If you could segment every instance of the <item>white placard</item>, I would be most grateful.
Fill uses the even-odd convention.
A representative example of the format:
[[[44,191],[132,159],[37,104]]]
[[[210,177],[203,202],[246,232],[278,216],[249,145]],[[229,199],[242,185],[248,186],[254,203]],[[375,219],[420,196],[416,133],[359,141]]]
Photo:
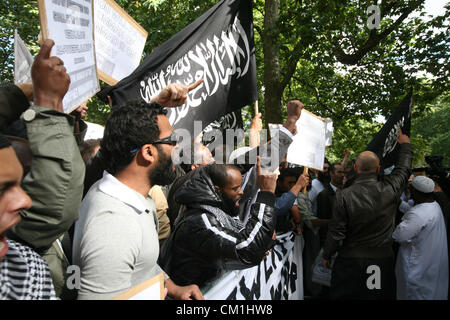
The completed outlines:
[[[158,282],[145,289],[144,290],[129,298],[128,300],[160,300],[160,283]]]
[[[323,170],[323,165],[325,153],[326,127],[326,122],[313,114],[304,109],[303,108],[300,118],[296,123],[297,133],[294,137],[293,141],[288,149],[287,156],[287,161],[290,163],[296,164],[319,170]]]
[[[282,125],[283,124],[275,124],[269,123],[270,136],[273,137],[275,136],[280,129]]]
[[[139,64],[147,37],[147,32],[121,8],[117,3],[112,0],[94,0],[94,18],[97,66],[100,78],[112,86],[133,72]]]
[[[112,300],[164,300],[164,273],[161,273],[156,276],[136,286],[113,298]]]
[[[326,121],[326,138],[325,145],[327,146],[331,146],[332,144],[332,137],[334,130],[333,123],[332,119],[328,118],[324,118],[324,121]]]
[[[38,0],[43,39],[51,39],[55,42],[51,54],[58,57],[64,61],[64,65],[71,80],[70,87],[63,100],[63,108],[64,112],[69,113],[100,90],[97,72],[95,54],[93,20],[93,5],[92,0]]]
[[[31,68],[34,60],[30,52],[21,38],[16,29],[15,31],[14,38],[14,82],[14,83],[19,84],[29,82],[31,82]]]
[[[104,126],[95,123],[84,121],[86,123],[87,127],[87,131],[84,138],[84,141],[92,139],[99,139],[103,138],[104,132]]]

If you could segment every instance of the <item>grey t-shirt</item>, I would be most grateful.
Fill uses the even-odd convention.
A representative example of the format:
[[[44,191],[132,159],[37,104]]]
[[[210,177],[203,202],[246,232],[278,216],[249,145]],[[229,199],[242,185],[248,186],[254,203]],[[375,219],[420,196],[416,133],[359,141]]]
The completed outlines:
[[[142,195],[118,181],[115,177],[105,172],[103,178],[92,186],[82,203],[80,211],[80,219],[76,222],[74,241],[73,262],[81,268],[81,286],[78,292],[78,299],[110,299],[164,271],[157,264],[159,249],[156,209],[153,201],[150,197],[146,198]]]

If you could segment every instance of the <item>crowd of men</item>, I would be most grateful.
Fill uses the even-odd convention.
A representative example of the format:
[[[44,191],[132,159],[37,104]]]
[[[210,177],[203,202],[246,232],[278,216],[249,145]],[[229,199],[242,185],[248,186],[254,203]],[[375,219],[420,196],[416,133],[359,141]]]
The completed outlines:
[[[449,279],[447,223],[449,209],[449,177],[443,172],[434,180],[424,175],[411,176],[412,151],[409,138],[400,131],[397,141],[400,145],[400,153],[393,171],[382,176],[380,160],[374,152],[365,151],[359,154],[351,167],[348,162],[350,153],[346,150],[343,162],[329,163],[326,158],[323,171],[313,172],[282,161],[294,136],[303,105],[299,100],[287,102],[286,122],[265,146],[258,141],[243,152],[234,153],[232,160],[224,164],[217,163],[210,150],[199,142],[192,142],[192,162],[174,165],[172,156],[179,141],[166,115],[166,108],[182,105],[193,86],[170,84],[149,102],[131,102],[111,108],[102,139],[83,142],[85,105],[70,114],[62,113],[62,102],[71,81],[61,60],[49,55],[54,41],[46,39],[32,67],[32,83],[0,86],[0,215],[0,299],[111,299],[163,272],[167,299],[202,299],[206,290],[227,271],[245,269],[261,264],[275,245],[277,235],[293,232],[305,242],[302,256],[305,299],[399,299],[444,300],[448,298]],[[320,253],[324,269],[332,269],[330,286],[312,282],[312,265]],[[68,286],[68,271],[72,265],[80,269],[78,286]],[[252,123],[252,129],[258,131],[262,126],[260,113]]]

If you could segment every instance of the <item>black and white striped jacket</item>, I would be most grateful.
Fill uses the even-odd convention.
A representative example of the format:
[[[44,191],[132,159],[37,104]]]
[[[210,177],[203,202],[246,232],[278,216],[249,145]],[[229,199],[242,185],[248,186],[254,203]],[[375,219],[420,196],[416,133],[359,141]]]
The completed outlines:
[[[9,249],[4,257],[0,259],[0,300],[41,300],[56,299],[52,280],[47,263],[43,258],[30,248],[21,244],[11,240],[7,240]]]

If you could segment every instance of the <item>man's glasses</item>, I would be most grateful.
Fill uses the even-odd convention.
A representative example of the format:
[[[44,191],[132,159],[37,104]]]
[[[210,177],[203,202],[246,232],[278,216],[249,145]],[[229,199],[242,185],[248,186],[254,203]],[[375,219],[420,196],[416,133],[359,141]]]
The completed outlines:
[[[179,138],[174,132],[171,136],[160,139],[153,142],[145,143],[148,144],[168,144],[173,146],[177,145],[179,141]],[[137,148],[136,148],[130,151],[132,154],[137,152],[141,147]]]

